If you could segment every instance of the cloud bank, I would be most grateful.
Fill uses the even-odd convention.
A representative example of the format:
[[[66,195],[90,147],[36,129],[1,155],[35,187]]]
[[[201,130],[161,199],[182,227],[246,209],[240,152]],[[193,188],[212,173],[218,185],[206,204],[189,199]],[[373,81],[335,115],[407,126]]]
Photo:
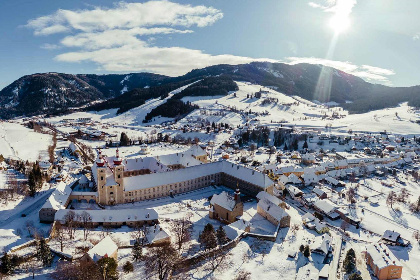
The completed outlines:
[[[327,66],[335,68],[342,71],[359,77],[369,82],[387,84],[385,85],[390,85],[391,83],[389,79],[389,76],[395,75],[395,71],[383,68],[366,65],[359,66],[347,61],[338,61],[319,58],[309,57],[287,57],[286,62],[290,64],[306,63],[311,64],[318,64]]]
[[[180,47],[161,47],[153,45],[155,36],[169,36],[173,34],[187,34],[211,25],[223,18],[223,14],[220,10],[202,5],[193,6],[161,0],[142,3],[132,3],[120,2],[109,8],[105,7],[95,7],[79,10],[58,10],[52,14],[29,20],[26,27],[32,29],[35,36],[62,35],[60,41],[55,44],[44,44],[40,48],[62,52],[54,57],[58,61],[73,63],[84,62],[92,62],[98,65],[99,70],[105,70],[111,72],[130,72],[147,71],[172,76],[182,75],[193,69],[219,64],[239,64],[258,61],[281,62],[273,59],[244,57],[227,54],[211,55],[199,50]],[[357,66],[350,63],[310,58],[287,58],[285,62],[294,64],[301,62],[322,64],[334,67],[371,81],[380,82],[389,82],[387,76],[392,75],[393,71],[369,66]],[[326,6],[314,3],[309,5],[328,11],[332,11],[339,5],[337,1],[328,1]]]

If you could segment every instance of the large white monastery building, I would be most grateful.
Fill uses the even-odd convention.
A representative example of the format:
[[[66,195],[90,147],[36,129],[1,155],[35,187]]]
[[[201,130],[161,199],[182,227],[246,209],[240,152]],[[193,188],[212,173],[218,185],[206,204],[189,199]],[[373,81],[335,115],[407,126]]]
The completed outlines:
[[[253,195],[272,186],[274,182],[262,173],[237,164],[226,161],[207,163],[207,153],[197,145],[192,148],[182,153],[160,156],[154,158],[150,157],[125,160],[119,157],[118,150],[115,157],[103,157],[99,152],[99,158],[92,167],[92,175],[97,192],[97,202],[103,205],[110,205],[150,199],[177,194],[213,185],[224,185],[236,190],[237,184],[242,192]]]

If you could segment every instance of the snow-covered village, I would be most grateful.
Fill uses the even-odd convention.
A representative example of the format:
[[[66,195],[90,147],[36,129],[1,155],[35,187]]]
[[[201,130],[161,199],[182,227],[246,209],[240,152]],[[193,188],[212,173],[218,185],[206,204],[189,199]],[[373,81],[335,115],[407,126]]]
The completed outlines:
[[[0,279],[81,280],[420,280],[420,59],[418,45],[420,41],[419,1],[351,0],[318,0],[298,1],[276,0],[219,0],[203,1],[181,0],[87,0],[55,1],[1,0],[0,5],[0,62]]]
[[[352,115],[336,105],[315,103],[296,97],[289,97],[273,89],[250,83],[236,82],[239,88],[225,96],[199,98],[183,97],[199,107],[182,118],[155,118],[146,123],[139,121],[162,101],[153,99],[118,116],[114,110],[76,112],[62,116],[21,118],[1,122],[1,233],[2,262],[9,261],[14,271],[13,278],[46,277],[57,274],[72,278],[69,271],[88,271],[96,278],[90,262],[97,263],[111,258],[119,279],[204,279],[208,278],[223,279],[256,279],[261,275],[268,279],[345,279],[356,272],[364,279],[415,279],[419,275],[420,205],[419,166],[420,136],[411,132],[418,130],[420,111],[403,104],[396,108]],[[35,258],[41,243],[50,250],[43,259]],[[169,97],[183,91],[176,89]],[[267,99],[276,101],[267,105]]]

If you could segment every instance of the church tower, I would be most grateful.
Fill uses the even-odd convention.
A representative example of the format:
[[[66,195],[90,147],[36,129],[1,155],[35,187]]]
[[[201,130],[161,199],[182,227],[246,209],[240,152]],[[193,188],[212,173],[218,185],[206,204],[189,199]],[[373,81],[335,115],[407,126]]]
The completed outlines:
[[[95,161],[96,167],[96,184],[98,195],[98,202],[102,204],[106,204],[106,187],[104,187],[106,184],[106,172],[105,161],[103,160],[101,151],[99,149],[98,158],[96,162]]]
[[[124,203],[124,164],[121,162],[123,161],[120,157],[119,153],[119,149],[117,147],[116,153],[116,157],[114,160],[114,177],[116,184],[116,190],[115,201],[117,204],[120,203]]]

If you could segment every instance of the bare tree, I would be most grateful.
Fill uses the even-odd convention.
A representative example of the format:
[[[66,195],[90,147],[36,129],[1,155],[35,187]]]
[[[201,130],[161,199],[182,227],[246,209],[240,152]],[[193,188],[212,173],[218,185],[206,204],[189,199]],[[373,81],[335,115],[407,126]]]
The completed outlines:
[[[295,234],[300,228],[299,224],[292,224],[290,228],[292,233],[294,233]]]
[[[350,203],[354,203],[355,201],[355,196],[356,192],[354,187],[349,187],[346,194],[347,195],[347,199]]]
[[[178,251],[169,244],[165,244],[164,246],[158,247],[153,247],[149,249],[147,254],[145,257],[145,265],[146,273],[150,275],[156,273],[158,274],[158,279],[162,280],[166,279],[179,259]]]
[[[27,220],[29,221],[26,221],[25,225],[28,232],[28,235],[31,237],[33,237],[35,233],[36,229],[35,230],[34,224],[32,220]]]
[[[58,265],[55,272],[51,274],[51,278],[55,280],[67,280],[71,279],[80,280],[103,279],[102,275],[98,267],[95,262],[89,261],[77,261],[72,263],[70,262],[63,262]]]
[[[387,197],[386,201],[387,205],[389,205],[393,210],[393,204],[396,202],[397,196],[394,191],[390,191]]]
[[[400,193],[398,197],[397,198],[398,201],[402,203],[406,203],[407,200],[410,195],[409,191],[405,188],[402,188]]]
[[[24,262],[23,267],[26,272],[32,274],[32,279],[35,279],[35,274],[39,268],[40,268],[38,263],[37,262],[36,258],[29,258]]]
[[[133,231],[131,232],[131,236],[134,240],[139,242],[142,246],[149,241],[147,239],[148,232],[149,234],[149,229],[147,226],[147,224],[143,224],[139,222],[135,222],[133,227]]]
[[[188,213],[187,215],[182,218],[174,220],[171,223],[171,231],[173,234],[175,238],[177,247],[177,250],[180,251],[185,243],[186,243],[191,240],[191,235],[193,227],[193,223],[191,222],[191,218],[192,214]]]
[[[64,219],[68,235],[69,235],[69,239],[73,239],[77,224],[77,217],[75,212],[74,211],[70,211],[65,214]]]
[[[231,253],[226,251],[227,250],[213,250],[208,253],[208,264],[210,268],[212,273],[218,269],[222,271],[226,269],[226,268],[230,266],[230,258],[232,254]]]
[[[61,252],[63,252],[64,246],[64,242],[66,239],[66,235],[65,230],[62,224],[58,221],[57,221],[55,225],[55,229],[54,236],[55,240],[57,240],[60,244],[60,248]]]
[[[251,273],[247,271],[243,270],[241,270],[234,279],[235,280],[250,280],[251,278]]]
[[[90,231],[92,227],[92,218],[90,214],[88,212],[84,211],[83,211],[80,216],[80,223],[83,229],[84,236],[84,240],[86,241],[90,232]]]
[[[413,237],[418,243],[420,240],[420,233],[417,229],[415,232],[414,230]]]

